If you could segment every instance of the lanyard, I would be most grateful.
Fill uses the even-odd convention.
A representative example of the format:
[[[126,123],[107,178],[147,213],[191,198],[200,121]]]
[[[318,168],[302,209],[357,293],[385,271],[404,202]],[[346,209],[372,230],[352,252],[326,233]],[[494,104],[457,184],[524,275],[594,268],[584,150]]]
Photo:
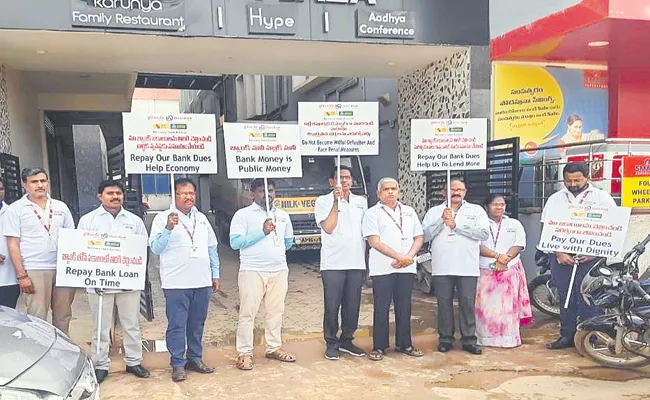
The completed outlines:
[[[191,234],[190,232],[186,225],[179,219],[179,221],[182,225],[187,233],[191,240],[192,246],[194,246],[194,240],[193,242],[194,235],[196,231],[196,216],[194,213],[193,218],[194,222],[193,223],[193,228]]]
[[[44,228],[48,234],[49,236],[51,233],[50,229],[51,230],[53,215],[53,210],[51,206],[51,204],[49,208],[49,220],[47,225],[45,222],[41,214],[37,211],[36,207],[32,205],[32,209],[37,218]],[[47,213],[48,209],[43,210]]]
[[[496,236],[496,238],[493,232],[491,225],[490,227],[490,231],[494,245],[495,251],[496,249],[498,240],[500,235],[501,227],[503,219],[501,219],[498,224],[498,228]]]
[[[589,192],[585,192],[581,199],[578,203],[578,205],[582,205],[584,201],[589,194]],[[565,192],[565,195],[567,200],[570,204],[574,204],[573,203],[570,198],[568,194],[568,193]]]
[[[394,223],[400,231],[403,237],[403,219],[401,207],[398,203],[398,207],[400,212],[400,220],[399,225],[397,222],[390,213],[386,210],[384,206],[381,207],[382,209],[389,217]]]

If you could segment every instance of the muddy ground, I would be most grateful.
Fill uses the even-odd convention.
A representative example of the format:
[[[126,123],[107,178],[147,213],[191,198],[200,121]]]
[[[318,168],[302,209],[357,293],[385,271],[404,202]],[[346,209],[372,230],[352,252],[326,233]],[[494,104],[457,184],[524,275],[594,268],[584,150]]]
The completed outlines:
[[[152,373],[151,378],[144,380],[125,373],[119,346],[121,339],[117,334],[110,376],[101,386],[101,398],[106,399],[303,399],[487,399],[492,400],[521,399],[650,399],[650,369],[623,371],[602,368],[571,350],[551,352],[543,346],[557,337],[558,322],[541,314],[536,315],[536,323],[523,329],[523,345],[515,350],[485,349],[482,356],[473,356],[458,350],[446,354],[436,353],[437,338],[435,331],[435,299],[420,293],[414,294],[412,325],[415,345],[425,351],[425,357],[416,359],[390,352],[382,363],[344,355],[338,362],[323,359],[322,320],[322,289],[317,264],[317,254],[308,254],[292,258],[283,337],[286,349],[296,354],[298,361],[290,365],[263,358],[263,310],[256,321],[256,341],[259,345],[254,370],[247,373],[234,368],[235,353],[234,346],[238,304],[236,281],[237,266],[235,253],[221,248],[222,274],[222,292],[213,297],[204,337],[206,362],[217,369],[214,374],[204,376],[190,372],[187,382],[173,383],[170,379],[169,357],[164,346],[165,317],[163,298],[156,267],[151,269],[154,292],[155,318],[152,322],[142,321],[143,345],[146,350],[143,363]],[[91,337],[92,323],[85,293],[79,292],[75,301],[71,335],[76,342],[87,348]],[[372,298],[370,288],[364,288],[357,343],[367,351],[371,348]]]

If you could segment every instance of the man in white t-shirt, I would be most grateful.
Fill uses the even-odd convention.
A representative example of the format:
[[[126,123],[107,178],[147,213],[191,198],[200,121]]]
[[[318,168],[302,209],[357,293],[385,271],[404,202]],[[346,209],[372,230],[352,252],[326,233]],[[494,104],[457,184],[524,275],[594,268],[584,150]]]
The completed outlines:
[[[340,166],[340,186],[337,185],[337,169],[332,172],[329,181],[334,190],[328,194],[318,197],[315,204],[314,215],[316,222],[321,229],[321,257],[320,268],[324,293],[324,315],[323,328],[326,345],[325,357],[330,360],[339,360],[339,350],[360,358],[366,353],[353,343],[354,334],[358,326],[362,286],[366,269],[365,258],[366,245],[362,232],[362,220],[367,207],[367,198],[350,193],[353,182],[352,169],[346,166]],[[339,327],[339,310],[341,310],[341,337],[337,338]]]
[[[596,257],[557,252],[550,257],[551,263],[552,280],[558,291],[560,302],[560,337],[555,341],[547,345],[547,349],[556,350],[574,347],[574,336],[576,332],[577,320],[585,320],[599,314],[601,310],[597,307],[589,307],[583,301],[580,292],[581,284],[585,276],[597,261]],[[614,207],[618,206],[610,194],[591,185],[588,180],[589,172],[589,165],[583,162],[566,163],[563,172],[564,188],[550,196],[546,203],[541,216],[541,222],[546,223],[548,210],[560,208],[573,204]],[[570,279],[575,261],[579,263],[576,273],[573,288],[569,291]],[[569,307],[564,307],[567,295],[570,296]]]
[[[389,313],[391,302],[394,302],[395,324],[395,351],[419,358],[424,354],[412,345],[411,330],[411,301],[416,269],[414,258],[423,244],[422,226],[414,209],[399,202],[399,185],[394,178],[383,178],[379,181],[377,194],[380,201],[366,212],[363,219],[362,230],[371,247],[369,261],[369,271],[373,284],[374,311],[373,316],[373,349],[367,357],[375,362],[383,360],[385,352],[389,347]]]
[[[281,336],[282,322],[288,285],[288,266],[286,260],[286,251],[292,247],[294,238],[292,224],[288,213],[272,205],[275,195],[275,184],[273,180],[268,180],[268,198],[266,197],[264,179],[255,179],[249,184],[253,201],[251,205],[237,211],[233,217],[230,226],[230,242],[232,249],[239,250],[240,260],[238,279],[240,310],[237,331],[236,346],[238,354],[236,365],[240,370],[251,370],[253,366],[254,334],[254,320],[263,301],[265,312],[266,358],[285,362],[295,362],[295,356],[281,349],[282,341]],[[270,208],[267,214],[267,203]]]
[[[0,305],[12,308],[16,308],[17,303],[20,293],[20,288],[18,284],[14,267],[8,252],[7,244],[7,240],[3,233],[6,225],[6,217],[8,206],[4,201],[5,195],[5,185],[4,180],[0,178]]]
[[[56,287],[57,254],[60,228],[75,229],[74,221],[70,211],[66,204],[49,196],[49,179],[46,172],[39,168],[25,168],[20,175],[27,194],[9,206],[5,219],[4,235],[7,239],[8,250],[15,269],[21,291],[25,296],[28,314],[46,320],[51,308],[52,314],[52,324],[68,336],[72,313],[71,306],[76,292],[75,288]]]
[[[141,290],[97,289],[87,289],[89,303],[93,316],[94,327],[91,346],[91,355],[97,380],[100,384],[107,378],[110,367],[110,332],[112,325],[115,308],[123,331],[123,339],[126,367],[126,372],[141,378],[148,378],[151,374],[141,365],[142,357],[142,347],[140,327],[139,323]],[[116,234],[140,235],[147,236],[147,232],[142,219],[122,207],[124,199],[124,189],[121,183],[113,180],[101,181],[98,187],[98,198],[102,204],[96,209],[81,217],[77,229],[87,231]],[[97,342],[98,332],[97,322],[99,311],[99,297],[103,296],[100,342]]]
[[[160,268],[161,286],[165,295],[168,324],[166,335],[166,344],[171,356],[172,380],[176,382],[186,380],[185,369],[204,374],[213,373],[215,369],[206,365],[202,360],[203,353],[202,338],[210,301],[212,294],[220,290],[220,265],[217,248],[217,238],[207,217],[195,207],[196,186],[191,179],[181,178],[174,181],[175,195],[174,202],[169,210],[160,213],[154,218],[148,243],[153,253],[160,256]]]
[[[426,213],[423,222],[425,241],[431,243],[431,263],[434,289],[438,307],[437,314],[437,326],[439,337],[438,352],[449,352],[453,347],[455,330],[453,308],[454,289],[456,289],[459,302],[461,342],[463,351],[478,355],[483,352],[477,344],[476,329],[475,305],[477,281],[480,274],[479,264],[480,250],[480,242],[489,239],[489,219],[483,207],[464,201],[467,190],[463,180],[453,179],[449,182],[451,199],[447,199],[443,204],[433,207]],[[447,197],[447,189],[445,185],[443,196]]]

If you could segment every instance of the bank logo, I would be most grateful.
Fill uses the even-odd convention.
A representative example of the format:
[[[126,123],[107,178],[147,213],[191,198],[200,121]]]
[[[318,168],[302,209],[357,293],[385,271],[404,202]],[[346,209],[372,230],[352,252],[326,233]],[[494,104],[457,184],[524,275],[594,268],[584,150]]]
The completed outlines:
[[[249,135],[250,138],[259,138],[263,137],[263,136],[262,132],[250,132]]]
[[[187,129],[187,124],[172,124],[170,125],[171,129],[182,130]]]
[[[440,133],[445,133],[449,132],[449,129],[445,127],[437,127],[436,129],[435,127],[435,132]]]
[[[276,138],[277,136],[276,132],[264,132],[263,135],[264,138]]]
[[[449,132],[460,133],[464,132],[462,127],[451,127],[450,129],[449,127]]]
[[[157,124],[159,123],[153,125],[153,127],[154,130],[166,130],[170,128],[170,125],[168,124]]]
[[[107,247],[117,248],[121,247],[121,246],[120,242],[106,241],[105,243],[104,241],[104,246]]]

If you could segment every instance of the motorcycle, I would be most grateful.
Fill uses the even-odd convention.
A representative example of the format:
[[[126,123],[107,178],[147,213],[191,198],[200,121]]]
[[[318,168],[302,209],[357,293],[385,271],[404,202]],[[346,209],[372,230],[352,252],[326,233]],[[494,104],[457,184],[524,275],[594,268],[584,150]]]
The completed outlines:
[[[536,308],[546,314],[553,317],[559,318],[560,310],[560,300],[558,292],[551,278],[550,269],[551,268],[550,255],[537,249],[535,256],[535,263],[540,269],[540,274],[528,284],[529,295],[531,304]]]
[[[434,295],[434,290],[432,280],[431,254],[428,246],[424,246],[418,253],[415,259],[416,263],[416,277],[415,288],[428,295]]]
[[[646,245],[650,242],[650,234],[644,240],[635,246],[624,257],[622,262],[608,265],[603,258],[593,266],[585,277],[580,288],[581,297],[587,305],[600,307],[605,313],[579,323],[574,339],[576,348],[580,354],[608,367],[628,369],[650,365],[650,280],[642,280],[649,275],[647,271],[638,281],[638,257],[645,252]]]

